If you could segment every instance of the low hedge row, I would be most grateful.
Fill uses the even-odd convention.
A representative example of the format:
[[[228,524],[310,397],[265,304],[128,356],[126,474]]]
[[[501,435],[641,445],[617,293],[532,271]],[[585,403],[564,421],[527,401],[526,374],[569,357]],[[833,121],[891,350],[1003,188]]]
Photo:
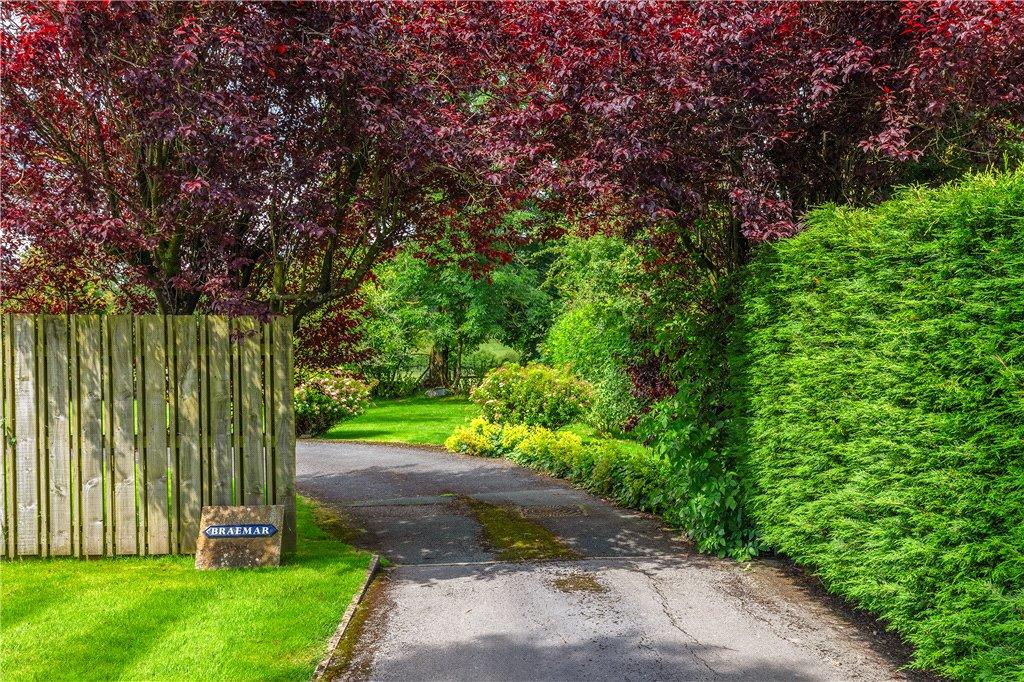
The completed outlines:
[[[623,506],[663,515],[671,506],[665,492],[672,473],[667,460],[644,449],[625,448],[612,441],[602,441],[598,443],[584,443],[580,437],[570,432],[552,430],[537,426],[499,424],[478,417],[465,428],[458,429],[445,441],[445,447],[452,452],[488,457],[506,457],[516,462],[568,480],[592,492],[614,500]]]

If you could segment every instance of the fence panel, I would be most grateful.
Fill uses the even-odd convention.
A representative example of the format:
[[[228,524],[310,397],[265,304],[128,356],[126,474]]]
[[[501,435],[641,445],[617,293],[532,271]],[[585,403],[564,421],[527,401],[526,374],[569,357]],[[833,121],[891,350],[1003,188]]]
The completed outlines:
[[[211,490],[211,505],[228,505],[232,503],[232,437],[231,356],[229,341],[229,325],[226,317],[207,317],[207,397],[209,409],[207,439],[209,451]]]
[[[194,551],[199,525],[202,501],[201,492],[201,457],[199,417],[200,407],[196,318],[177,315],[174,319],[175,338],[177,409],[176,447],[177,469],[179,478],[178,493],[178,541],[179,551],[186,553]]]
[[[0,318],[0,417],[3,465],[0,469],[0,550],[4,556],[28,556],[194,553],[202,504],[284,504],[286,511],[282,540],[287,548],[295,547],[295,450],[292,387],[291,322],[278,317],[265,324],[250,318],[175,316],[49,316],[5,315]]]
[[[130,316],[119,315],[108,318],[111,345],[110,352],[110,432],[111,454],[108,458],[112,468],[112,485],[110,498],[112,506],[114,550],[116,554],[137,554],[137,540],[135,472],[135,420],[133,320]]]
[[[143,451],[144,481],[143,492],[147,550],[147,554],[167,554],[170,550],[168,504],[168,419],[166,379],[167,363],[165,320],[159,316],[142,316],[140,326],[142,331],[143,395],[141,402],[143,433]]]
[[[33,555],[39,553],[39,538],[38,525],[40,512],[38,482],[38,436],[37,432],[38,384],[35,334],[36,318],[15,316],[13,320],[12,339],[14,355],[14,386],[15,488],[17,492],[15,521],[17,532],[16,552],[20,555]]]

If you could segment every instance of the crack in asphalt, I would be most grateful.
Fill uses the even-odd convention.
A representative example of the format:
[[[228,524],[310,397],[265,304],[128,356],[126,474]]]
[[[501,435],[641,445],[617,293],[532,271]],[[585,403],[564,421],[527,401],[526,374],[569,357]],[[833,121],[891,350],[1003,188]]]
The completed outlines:
[[[658,597],[661,608],[663,612],[673,627],[685,636],[695,645],[703,645],[698,639],[681,626],[675,616],[669,608],[667,599],[657,582],[656,577],[648,571],[637,566],[637,571],[645,577],[653,590]],[[688,653],[714,675],[720,674],[714,667],[691,647],[687,646]]]

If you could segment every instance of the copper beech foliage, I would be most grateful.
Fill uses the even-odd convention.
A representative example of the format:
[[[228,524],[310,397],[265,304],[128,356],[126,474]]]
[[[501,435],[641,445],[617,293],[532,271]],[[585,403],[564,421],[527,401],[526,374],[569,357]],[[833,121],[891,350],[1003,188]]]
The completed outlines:
[[[596,3],[504,4],[469,29],[484,38],[482,69],[499,63],[487,125],[470,130],[509,176],[525,176],[555,196],[577,201],[587,214],[606,218],[612,206],[635,228],[662,227],[646,231],[663,257],[679,254],[711,273],[730,270],[745,260],[747,243],[788,236],[799,229],[799,215],[815,204],[878,201],[896,182],[930,181],[999,159],[999,140],[1020,139],[1024,114],[1024,4],[995,2],[822,3]]]
[[[377,261],[406,239],[442,240],[457,232],[457,246],[487,260],[500,258],[509,242],[526,237],[501,227],[500,213],[525,202],[643,235],[665,262],[686,262],[696,271],[718,275],[743,262],[748,243],[791,235],[806,207],[825,201],[871,202],[903,180],[926,179],[994,160],[998,142],[1020,134],[1024,70],[1024,6],[1013,3],[229,3],[6,3],[2,10],[3,241],[0,250],[5,307],[27,310],[156,309],[167,311],[290,312],[299,319],[343,304]]]
[[[407,238],[431,239],[453,212],[472,212],[476,220],[461,235],[461,246],[490,259],[503,243],[488,232],[494,193],[481,186],[467,146],[466,116],[433,82],[442,71],[441,57],[422,40],[420,23],[430,18],[415,7],[364,3],[3,3],[3,245],[0,254],[5,305],[25,310],[148,309],[181,314],[203,309],[233,313],[282,311],[300,318],[344,302],[381,257]]]

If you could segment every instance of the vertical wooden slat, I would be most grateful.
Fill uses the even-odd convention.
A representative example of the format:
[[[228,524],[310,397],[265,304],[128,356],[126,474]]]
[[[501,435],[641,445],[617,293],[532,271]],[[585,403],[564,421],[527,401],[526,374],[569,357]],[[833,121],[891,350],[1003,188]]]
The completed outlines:
[[[240,319],[235,318],[230,321],[231,380],[232,410],[231,446],[232,452],[232,504],[243,504],[242,484],[243,480],[243,448],[241,407],[242,403],[241,392],[241,365],[242,345],[238,336],[240,332]]]
[[[99,555],[104,553],[103,474],[102,374],[103,368],[101,319],[94,315],[81,315],[76,317],[76,328],[78,351],[78,362],[76,427],[80,464],[79,491],[82,537],[80,551],[85,556]]]
[[[166,350],[167,354],[166,365],[167,369],[168,413],[167,423],[168,431],[168,509],[170,545],[169,552],[175,555],[178,551],[179,527],[178,467],[177,446],[177,414],[178,410],[177,371],[177,357],[175,335],[175,324],[173,316],[164,316],[164,323],[167,342]]]
[[[49,551],[51,555],[63,556],[72,554],[71,477],[71,443],[69,421],[68,344],[66,317],[46,315],[43,319],[43,335],[45,339],[47,396],[46,419],[46,452],[48,461],[49,531]]]
[[[208,378],[209,374],[208,365],[209,364],[207,318],[205,316],[197,318],[198,328],[198,352],[197,356],[199,380],[199,429],[201,436],[199,441],[201,470],[201,506],[209,505],[211,497],[211,471],[209,433],[209,391]]]
[[[39,553],[39,495],[37,475],[37,430],[35,321],[33,317],[16,315],[13,319],[12,336],[14,359],[14,382],[15,464],[17,551],[18,555],[34,555]]]
[[[272,323],[273,333],[272,363],[273,373],[273,425],[275,454],[274,459],[275,502],[285,506],[285,527],[282,540],[285,550],[294,550],[296,538],[295,513],[295,442],[293,404],[292,325],[290,317],[275,317]]]
[[[114,484],[114,471],[112,457],[114,450],[114,443],[112,386],[111,329],[111,320],[109,316],[100,316],[102,344],[101,359],[101,382],[103,417],[103,436],[102,485],[104,505],[104,553],[111,556],[114,552]]]
[[[146,491],[147,482],[145,471],[145,385],[144,362],[143,317],[136,315],[133,319],[134,334],[133,355],[134,381],[134,394],[135,460],[134,464],[135,478],[135,503],[137,527],[137,555],[145,555],[147,540],[146,513],[147,506]]]
[[[69,384],[68,393],[70,406],[69,417],[69,435],[71,460],[70,464],[71,530],[72,554],[76,556],[81,555],[82,536],[81,531],[81,503],[80,496],[81,464],[79,450],[80,438],[78,412],[80,408],[78,394],[78,360],[79,354],[77,332],[77,316],[66,316],[68,339]]]
[[[168,493],[168,410],[166,381],[167,359],[164,317],[152,315],[140,318],[143,343],[143,401],[143,456],[145,475],[145,484],[144,488],[147,549],[148,554],[167,554],[170,550],[170,531]]]
[[[258,505],[263,503],[265,476],[263,467],[262,412],[263,408],[260,339],[260,327],[253,318],[245,318],[239,321],[241,333],[240,380],[243,475],[242,504]]]
[[[114,554],[137,554],[137,541],[135,471],[134,404],[133,349],[133,320],[131,316],[117,315],[109,317],[110,351],[110,382],[111,392],[109,397],[111,434],[109,441],[111,450],[108,460],[112,468],[112,517],[114,528]]]
[[[32,316],[35,329],[35,394],[36,406],[35,410],[36,420],[36,472],[39,495],[39,535],[40,555],[49,557],[49,521],[48,514],[49,464],[46,451],[46,421],[48,388],[46,378],[46,350],[42,316]]]
[[[0,553],[6,557],[13,557],[14,549],[11,543],[13,537],[10,522],[13,518],[10,508],[13,498],[12,476],[14,451],[12,439],[13,435],[12,424],[13,418],[10,412],[13,401],[12,395],[13,371],[10,355],[11,324],[9,315],[0,315],[0,448],[2,448],[3,460],[0,464],[0,546]]]
[[[272,320],[261,324],[262,376],[261,388],[263,397],[263,412],[262,431],[264,462],[263,466],[264,474],[264,499],[263,504],[274,504],[276,491],[274,477],[275,466],[274,459],[273,417],[273,329]]]
[[[176,316],[174,320],[175,334],[175,350],[177,362],[177,483],[179,518],[179,538],[178,547],[180,552],[191,552],[195,550],[201,510],[201,494],[202,490],[200,458],[199,399],[199,377],[196,320],[190,316]]]
[[[209,403],[208,431],[205,436],[210,450],[209,457],[211,465],[211,505],[232,505],[232,484],[231,401],[231,355],[228,320],[224,317],[212,316],[207,319],[208,338],[207,349],[207,396]]]

